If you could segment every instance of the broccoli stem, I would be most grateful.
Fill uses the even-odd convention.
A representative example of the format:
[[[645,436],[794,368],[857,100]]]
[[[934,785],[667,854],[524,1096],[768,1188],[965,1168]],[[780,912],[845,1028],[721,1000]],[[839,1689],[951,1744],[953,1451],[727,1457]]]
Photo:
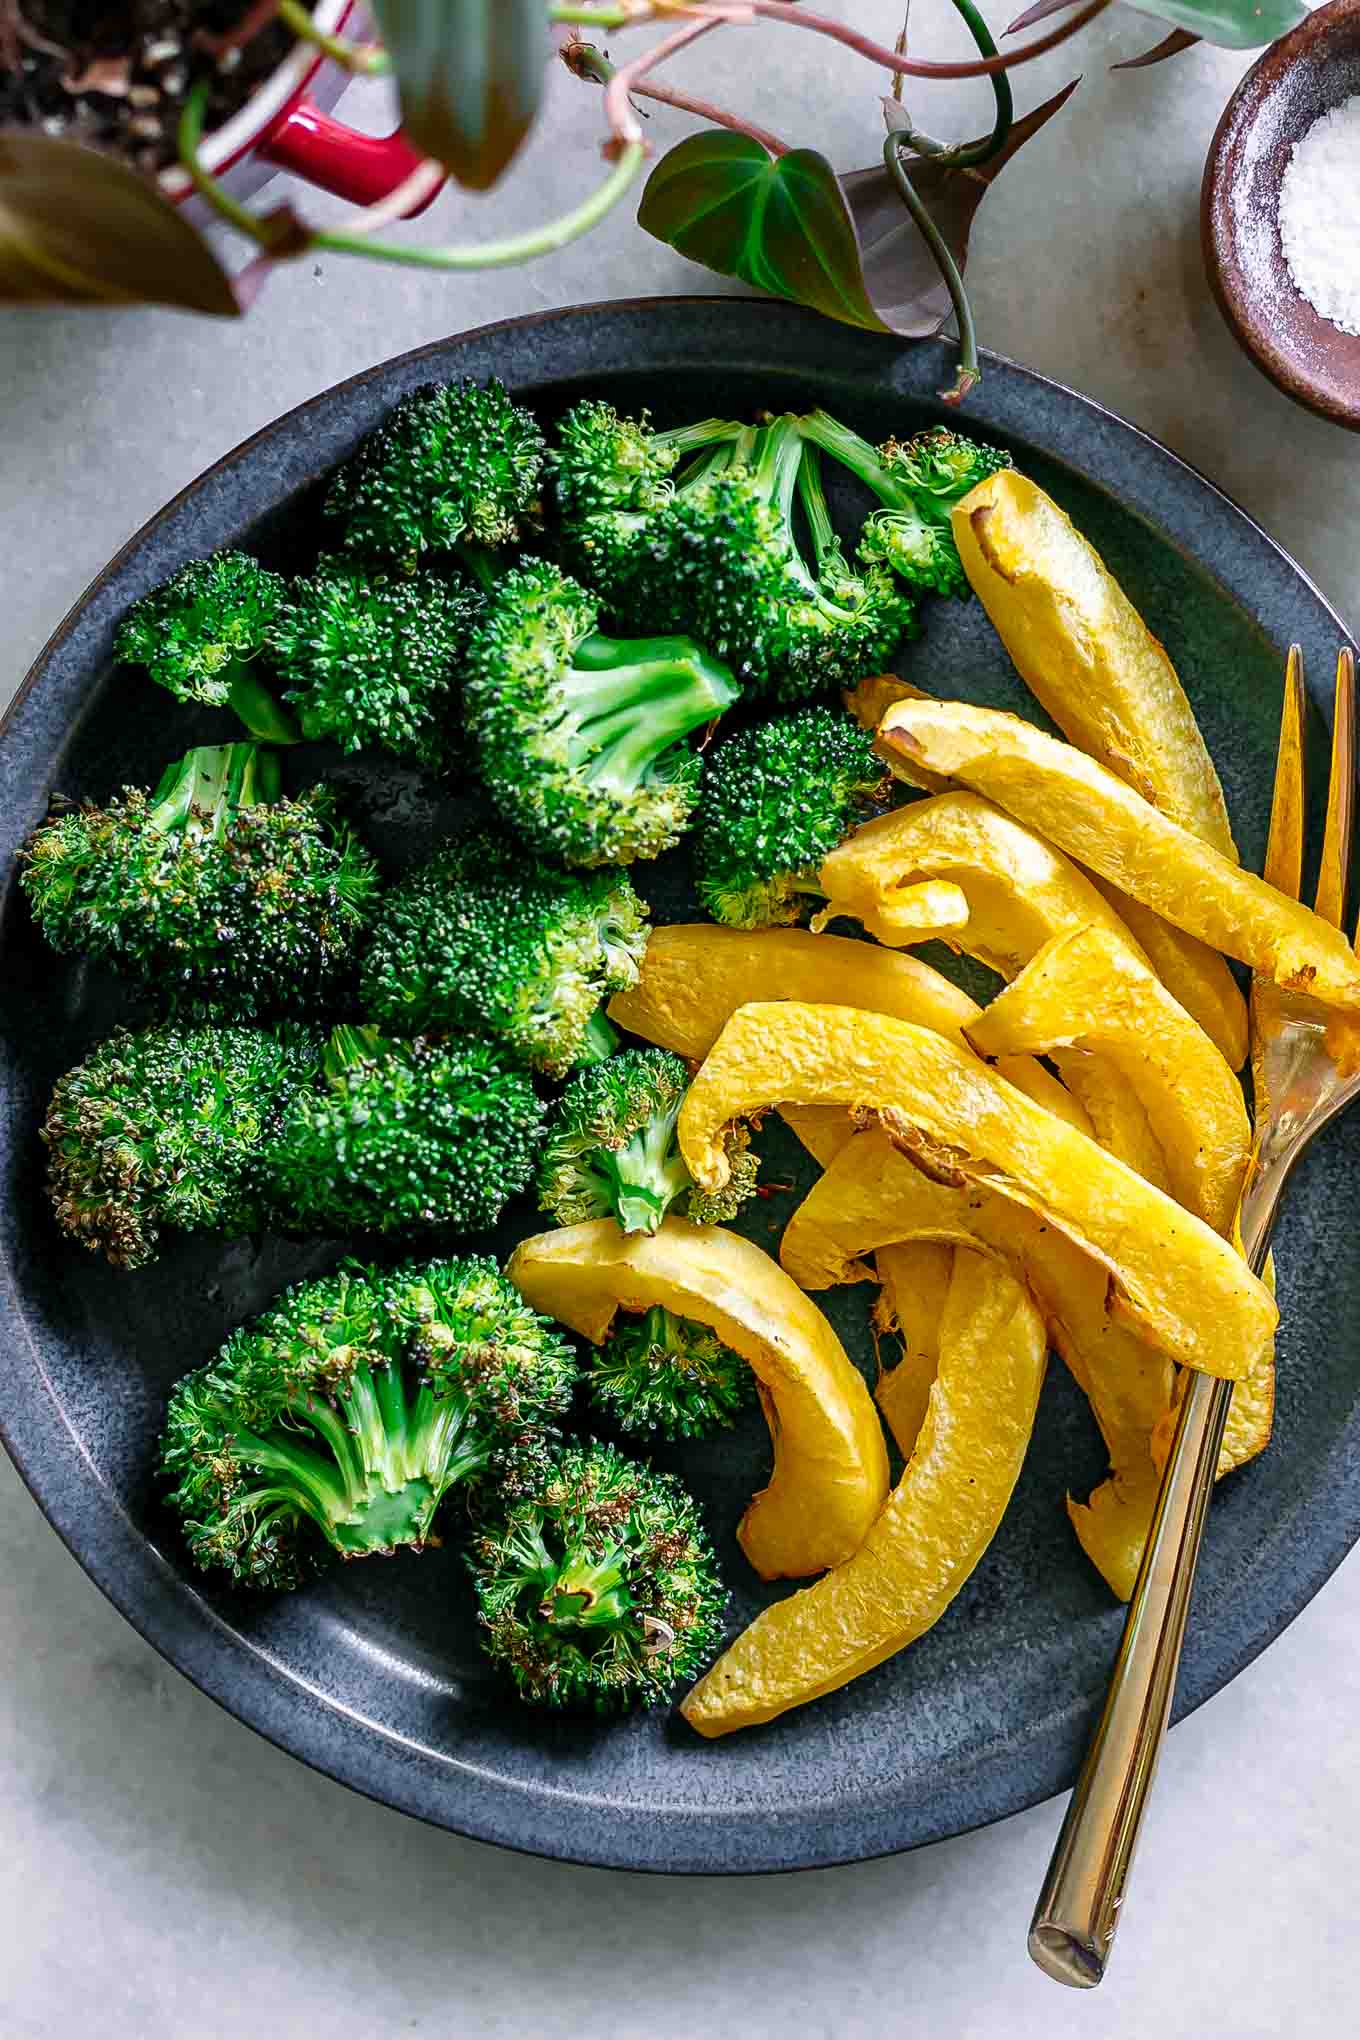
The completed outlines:
[[[679,1103],[670,1111],[651,1119],[619,1149],[600,1149],[595,1165],[605,1179],[620,1227],[626,1233],[656,1234],[670,1206],[693,1185],[692,1177],[676,1146],[675,1131],[679,1110]]]
[[[828,454],[865,484],[885,508],[912,512],[917,506],[910,491],[885,468],[875,447],[862,437],[819,408],[798,420],[799,429],[805,438]]]
[[[618,1047],[619,1037],[601,1006],[597,1008],[585,1028],[580,1049],[573,1066],[579,1068],[607,1060]]]
[[[233,1455],[246,1464],[272,1472],[281,1478],[236,1506],[249,1506],[258,1517],[255,1538],[278,1516],[306,1515],[345,1556],[358,1556],[426,1542],[434,1512],[448,1488],[483,1471],[487,1454],[471,1435],[458,1444],[468,1413],[458,1398],[435,1398],[427,1384],[410,1389],[399,1367],[358,1364],[330,1403],[318,1396],[298,1397],[288,1407],[288,1422],[300,1437],[237,1431],[232,1443]],[[342,1029],[336,1032],[361,1036],[366,1030]]]
[[[268,743],[291,746],[302,741],[302,733],[295,718],[278,702],[245,662],[237,660],[232,664],[226,704],[237,716],[252,738]]]
[[[815,445],[806,444],[798,471],[798,495],[812,541],[819,574],[832,567],[844,568],[843,549],[833,524],[824,491],[820,450]]]
[[[346,1070],[372,1061],[382,1044],[382,1036],[376,1027],[341,1024],[332,1029],[323,1058],[323,1072],[330,1079],[338,1078]]]
[[[213,833],[218,835],[236,809],[275,802],[281,793],[281,775],[277,759],[272,753],[259,751],[254,743],[239,743],[225,746],[196,748],[166,770],[152,797],[151,825],[171,834],[195,815],[212,819]]]
[[[665,752],[692,732],[720,716],[735,698],[729,673],[683,637],[620,641],[594,632],[578,644],[563,683],[571,726],[569,745],[573,763],[590,762],[592,782],[622,798],[636,791]]]
[[[554,1629],[574,1630],[612,1626],[622,1620],[632,1606],[618,1552],[611,1552],[606,1558],[591,1562],[578,1553],[567,1553],[556,1569],[556,1575],[546,1589],[537,1613]]]

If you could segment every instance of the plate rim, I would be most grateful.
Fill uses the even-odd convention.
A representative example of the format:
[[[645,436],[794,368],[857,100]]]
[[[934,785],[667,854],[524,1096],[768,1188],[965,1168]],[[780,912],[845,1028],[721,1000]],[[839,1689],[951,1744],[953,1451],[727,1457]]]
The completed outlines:
[[[972,1776],[967,1817],[922,1822],[900,1798],[867,1821],[845,1804],[789,1822],[760,1809],[672,1812],[591,1799],[591,1820],[563,1840],[539,1817],[552,1789],[479,1773],[449,1754],[441,1774],[465,1780],[456,1804],[431,1802],[431,1769],[441,1756],[319,1693],[233,1630],[134,1522],[116,1492],[101,1479],[55,1393],[22,1310],[17,1270],[0,1241],[0,1349],[8,1363],[22,1353],[38,1394],[8,1398],[0,1409],[0,1438],[38,1508],[94,1585],[167,1663],[264,1739],[337,1782],[434,1826],[530,1855],[599,1868],[690,1874],[761,1874],[871,1860],[979,1828],[1039,1803],[1071,1780],[1044,1774],[1015,1790],[1016,1755],[1004,1740],[959,1763]],[[458,348],[590,321],[665,317],[679,329],[687,313],[785,324],[878,370],[904,357],[948,375],[953,343],[925,342],[906,348],[846,329],[777,300],[713,293],[596,301],[489,322],[404,351],[324,389],[278,416],[212,462],[144,522],[85,588],[43,646],[0,719],[0,816],[8,807],[15,730],[40,712],[43,676],[81,622],[140,547],[212,482],[343,394],[386,383]],[[1345,641],[1353,634],[1307,572],[1232,497],[1164,443],[1098,401],[1001,355],[983,351],[984,378],[966,416],[1009,430],[1007,391],[1026,386],[1063,408],[1075,405],[1126,446],[1131,435],[1150,456],[1160,480],[1175,482],[1191,509],[1206,490],[1230,516],[1250,550],[1263,546],[1309,592]],[[1286,1592],[1180,1697],[1173,1717],[1180,1720],[1231,1681],[1283,1632],[1326,1582],[1360,1535],[1360,1480],[1343,1508],[1346,1483],[1335,1477],[1318,1484],[1333,1506],[1313,1511],[1310,1531],[1289,1543]],[[1077,458],[1072,468],[1186,550],[1259,623],[1256,608],[1167,521],[1165,505],[1141,502],[1137,488],[1114,484]],[[1360,1422],[1360,1408],[1334,1438],[1324,1469],[1336,1475]],[[46,776],[79,720],[67,717],[44,750]],[[799,373],[816,374],[816,351],[784,357]],[[15,884],[12,861],[0,885],[1,909]],[[1053,1732],[1070,1725],[1071,1707],[1052,1717]],[[1090,1710],[1076,1702],[1083,1733]]]

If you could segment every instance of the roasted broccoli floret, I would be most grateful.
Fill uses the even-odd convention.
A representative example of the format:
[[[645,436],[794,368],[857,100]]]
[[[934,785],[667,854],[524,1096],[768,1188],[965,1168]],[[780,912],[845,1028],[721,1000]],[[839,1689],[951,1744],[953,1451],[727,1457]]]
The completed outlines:
[[[168,769],[154,793],[130,788],[104,808],[88,803],[53,819],[37,831],[27,847],[21,882],[47,940],[60,952],[85,951],[147,981],[163,994],[196,1000],[238,1015],[309,1009],[336,997],[348,981],[358,940],[379,890],[378,866],[336,814],[332,790],[315,786],[294,799],[281,799],[277,755],[243,743],[192,751]]]
[[[759,1158],[749,1153],[745,1130],[733,1127],[726,1143],[732,1176],[720,1192],[703,1192],[696,1186],[677,1145],[676,1123],[690,1080],[684,1061],[666,1050],[625,1049],[579,1071],[567,1086],[554,1111],[538,1175],[539,1205],[564,1226],[612,1215],[624,1232],[655,1233],[672,1208],[698,1223],[718,1223],[733,1217],[756,1187]]]
[[[466,1234],[493,1226],[506,1201],[527,1187],[535,1171],[544,1111],[526,1074],[508,1066],[503,1050],[476,1038],[388,1040],[375,1028],[344,1025],[333,1030],[325,1053],[324,1082],[294,1099],[278,1138],[261,1160],[273,1194],[293,1222],[312,1230],[392,1232],[440,1224]]]
[[[323,506],[326,514],[343,521],[346,547],[360,552],[385,554],[409,567],[426,551],[469,543],[496,548],[517,541],[523,521],[536,511],[544,457],[544,439],[531,413],[513,402],[501,384],[466,381],[422,387],[401,400],[384,423],[371,433],[333,478]]]
[[[144,664],[151,678],[182,701],[232,709],[252,736],[265,741],[288,744],[298,742],[299,729],[252,667],[269,646],[272,628],[286,594],[286,581],[243,552],[223,551],[188,564],[134,605],[116,633],[114,651],[119,662]]]
[[[163,1025],[136,1032],[118,1031],[58,1081],[41,1132],[48,1151],[48,1186],[58,1222],[64,1232],[118,1266],[137,1269],[155,1258],[162,1229],[241,1235],[269,1222],[272,1210],[258,1170],[261,1150],[276,1135],[293,1094],[314,1080],[320,1062],[321,1040],[296,1025],[274,1030]]]
[[[508,1672],[523,1699],[534,1704],[614,1710],[656,1704],[698,1672],[720,1640],[726,1598],[695,1504],[676,1480],[630,1460],[607,1444],[571,1444],[561,1452],[533,1491],[475,1537],[469,1557],[489,1656]]]
[[[556,449],[549,456],[563,540],[570,566],[599,594],[609,597],[632,570],[634,545],[648,517],[671,499],[673,470],[682,459],[703,448],[733,443],[741,430],[736,424],[714,419],[666,432],[653,431],[645,413],[637,419],[623,417],[605,400],[587,399],[573,407],[558,424]]]
[[[388,1272],[351,1266],[285,1290],[269,1310],[231,1335],[214,1361],[184,1378],[172,1393],[160,1459],[197,1565],[264,1588],[294,1587],[331,1554],[353,1559],[433,1543],[436,1518],[450,1489],[485,1483],[536,1492],[551,1426],[569,1404],[577,1367],[569,1343],[529,1307],[488,1258],[415,1262]]]
[[[747,1362],[723,1343],[709,1327],[679,1317],[660,1305],[642,1312],[622,1314],[590,1365],[588,1381],[593,1402],[625,1431],[655,1433],[668,1440],[703,1436],[732,1424],[737,1414],[755,1401],[754,1377]]]
[[[583,1060],[609,1053],[617,1040],[599,1008],[611,994],[636,984],[648,935],[647,910],[620,869],[573,874],[538,864],[505,837],[479,831],[451,843],[389,891],[376,918],[361,977],[365,1012],[401,1035],[453,1029],[491,1035],[523,1065],[559,1076]]]
[[[729,671],[689,639],[664,637],[617,641],[596,631],[597,603],[582,587],[546,562],[533,561],[508,574],[496,587],[469,646],[464,708],[486,785],[505,820],[538,849],[579,865],[621,864],[657,856],[680,840],[698,798],[702,761],[683,739],[722,714],[739,692]]]
[[[348,751],[377,746],[436,768],[455,747],[455,703],[468,636],[482,606],[481,594],[452,576],[423,572],[402,575],[348,557],[324,557],[312,574],[293,583],[272,627],[272,641],[288,700],[296,706],[304,738],[332,738]]]
[[[884,795],[890,779],[872,750],[873,735],[840,709],[815,704],[737,732],[716,747],[708,760],[696,834],[696,864],[699,895],[715,920],[734,927],[751,929],[796,923],[821,895],[818,874],[821,864]]]
[[[1005,450],[970,440],[941,425],[903,441],[890,439],[878,449],[820,409],[799,420],[802,434],[866,485],[883,506],[866,521],[858,550],[862,561],[884,563],[916,590],[963,598],[970,590],[950,531],[950,510],[973,486],[1012,462]]]
[[[689,629],[757,692],[791,701],[854,682],[885,665],[902,639],[916,630],[915,606],[889,571],[876,564],[848,568],[825,504],[816,451],[803,439],[797,419],[787,416],[704,451],[680,478],[668,501],[647,518],[633,548],[631,572],[614,599],[629,628],[645,616],[657,628]],[[795,525],[795,505],[802,502],[812,553],[805,557]]]

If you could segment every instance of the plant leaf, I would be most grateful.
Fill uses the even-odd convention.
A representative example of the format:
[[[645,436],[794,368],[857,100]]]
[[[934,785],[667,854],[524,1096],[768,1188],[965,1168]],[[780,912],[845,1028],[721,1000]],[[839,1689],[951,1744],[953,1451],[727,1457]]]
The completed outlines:
[[[948,291],[929,251],[904,207],[893,178],[882,164],[846,175],[841,181],[857,231],[865,286],[878,312],[894,332],[904,337],[927,337],[939,331],[952,313]],[[993,181],[1018,151],[1059,111],[1081,80],[1075,79],[1049,100],[1013,124],[1004,148],[988,162],[973,170],[950,169],[925,156],[907,159],[907,174],[926,203],[960,270],[965,268],[972,222]]]
[[[891,330],[866,289],[855,226],[844,191],[827,159],[815,150],[798,149],[776,158],[747,136],[715,128],[684,139],[656,163],[643,192],[637,220],[644,229],[691,260],[817,310],[841,322],[878,331]]]
[[[1004,32],[1008,36],[1013,35],[1077,4],[1077,0],[1035,0],[1035,3],[1010,22]]]
[[[550,51],[548,0],[371,0],[395,72],[405,130],[414,145],[445,165],[461,185],[478,190],[494,185],[517,152],[538,110]]]
[[[1136,57],[1124,60],[1109,67],[1113,71],[1151,67],[1199,43],[1203,38],[1184,29],[1173,30],[1154,46]]]
[[[1302,22],[1310,10],[1301,0],[1130,0],[1136,11],[1185,30],[1215,45],[1226,48],[1247,49],[1269,44]]]
[[[149,179],[110,156],[66,139],[11,129],[0,133],[0,303],[152,303],[226,316],[241,315],[231,280],[203,238]]]

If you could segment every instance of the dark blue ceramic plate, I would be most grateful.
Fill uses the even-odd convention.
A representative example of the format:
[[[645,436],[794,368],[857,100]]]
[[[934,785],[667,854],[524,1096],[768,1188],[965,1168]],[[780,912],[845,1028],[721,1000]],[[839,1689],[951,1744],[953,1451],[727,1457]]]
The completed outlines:
[[[1070,1783],[1119,1634],[1120,1614],[1070,1536],[1062,1499],[1100,1478],[1103,1454],[1081,1399],[1055,1364],[1024,1474],[996,1543],[939,1626],[905,1654],[839,1693],[765,1728],[707,1745],[663,1712],[610,1725],[546,1719],[514,1705],[479,1654],[457,1550],[349,1567],[304,1593],[271,1601],[209,1587],[189,1573],[151,1481],[153,1445],[169,1384],[290,1277],[332,1264],[343,1243],[180,1241],[137,1276],[114,1273],[58,1238],[45,1207],[37,1126],[51,1081],[131,1006],[102,973],[58,965],[36,940],[12,877],[12,852],[45,812],[50,791],[97,793],[154,778],[164,760],[211,730],[110,664],[111,631],[131,601],[187,559],[227,543],[259,548],[275,565],[299,562],[316,542],[318,482],[405,390],[433,377],[495,374],[547,412],[588,391],[671,418],[822,402],[878,438],[936,421],[953,360],[942,346],[897,347],[773,303],[718,299],[605,306],[496,326],[392,361],[298,409],[219,463],[132,540],[65,621],[20,692],[0,750],[0,855],[10,876],[0,923],[0,1249],[5,1261],[3,1430],[40,1505],[94,1580],[171,1662],[245,1721],[309,1763],[387,1803],[475,1837],[594,1864],[677,1871],[773,1870],[871,1857],[997,1819]],[[1077,395],[992,359],[966,422],[997,439],[1070,509],[1171,649],[1222,772],[1245,859],[1262,851],[1284,649],[1299,639],[1318,682],[1329,673],[1344,627],[1293,563],[1216,490],[1155,442]],[[1360,1264],[1351,1209],[1360,1120],[1332,1131],[1297,1179],[1277,1240],[1283,1325],[1276,1443],[1218,1491],[1179,1692],[1184,1712],[1249,1663],[1318,1589],[1360,1531],[1360,1424],[1353,1352],[1360,1323]],[[905,667],[933,687],[1033,713],[978,605],[936,605]],[[730,1534],[768,1459],[756,1418],[730,1440],[672,1456],[705,1503],[743,1623],[762,1601]],[[393,863],[413,856],[455,810],[420,783],[320,754],[301,761],[349,783],[364,827]],[[867,1288],[825,1299],[850,1349],[868,1369]],[[645,889],[666,919],[689,913],[684,868],[649,870]],[[754,1234],[772,1247],[794,1197],[762,1203]],[[762,1140],[776,1180],[802,1166],[772,1128]],[[535,1227],[527,1208],[494,1244]]]

